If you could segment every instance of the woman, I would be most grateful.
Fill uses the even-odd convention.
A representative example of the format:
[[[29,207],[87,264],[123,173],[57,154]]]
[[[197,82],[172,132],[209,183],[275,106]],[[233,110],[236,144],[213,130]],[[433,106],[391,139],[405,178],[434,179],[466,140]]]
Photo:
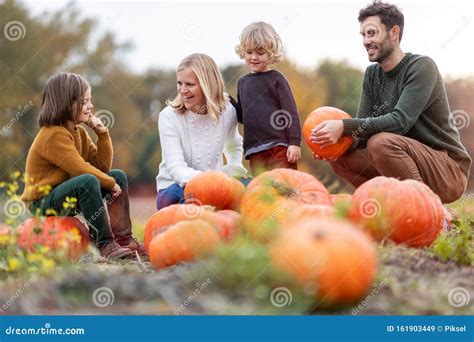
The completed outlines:
[[[204,54],[192,54],[184,59],[179,65],[177,71],[177,87],[178,93],[175,99],[167,102],[167,107],[160,113],[158,126],[162,153],[162,160],[157,178],[157,209],[159,210],[169,205],[182,202],[184,198],[184,188],[187,182],[194,176],[204,171],[211,170],[222,170],[232,176],[244,176],[248,171],[242,166],[243,140],[237,129],[237,119],[235,109],[231,104],[228,96],[225,91],[223,78],[215,62],[208,56]],[[227,165],[223,165],[223,153],[226,157]]]

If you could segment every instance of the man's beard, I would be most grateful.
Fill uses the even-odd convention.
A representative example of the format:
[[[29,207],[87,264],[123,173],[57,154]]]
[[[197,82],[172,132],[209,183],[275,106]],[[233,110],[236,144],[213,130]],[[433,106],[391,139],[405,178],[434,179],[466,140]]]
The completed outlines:
[[[381,43],[381,45],[377,47],[378,53],[378,54],[375,59],[371,60],[371,62],[376,62],[380,64],[381,64],[388,59],[393,52],[394,50],[392,46],[390,44],[388,40],[387,40]]]

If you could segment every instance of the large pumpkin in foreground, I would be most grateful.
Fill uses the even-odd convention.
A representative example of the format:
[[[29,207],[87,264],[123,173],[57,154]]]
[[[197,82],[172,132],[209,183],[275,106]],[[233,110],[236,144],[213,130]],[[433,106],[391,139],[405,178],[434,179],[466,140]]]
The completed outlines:
[[[218,231],[218,235],[225,241],[232,241],[240,231],[240,214],[234,211],[230,210],[213,211],[204,206],[200,206],[193,204],[174,204],[160,210],[150,217],[145,226],[144,241],[145,248],[148,250],[149,245],[153,238],[155,236],[170,226],[183,221],[188,221],[196,219],[200,219],[209,223]]]
[[[316,154],[324,158],[337,158],[343,155],[351,145],[353,141],[352,137],[343,137],[336,143],[321,149],[320,144],[311,143],[311,132],[313,128],[322,122],[328,120],[348,119],[352,117],[345,112],[337,108],[326,106],[317,109],[310,113],[304,122],[302,130],[304,139],[309,148]]]
[[[291,223],[297,220],[309,218],[313,219],[326,218],[335,218],[335,208],[332,206],[320,204],[300,204],[293,207],[291,211],[290,210],[285,218],[282,222],[286,227],[292,227],[295,225],[287,224],[285,223]]]
[[[443,206],[438,196],[424,183],[414,180],[401,180],[380,176],[363,183],[354,193],[349,211],[349,218],[362,226],[377,240],[388,238],[397,243],[403,243],[413,247],[422,247],[429,246],[436,238],[442,229],[443,211]]]
[[[238,210],[239,208],[241,198],[245,190],[245,186],[241,182],[221,171],[207,171],[199,174],[191,179],[186,185],[184,192],[184,197],[187,203],[192,203],[202,205],[209,205],[214,207],[217,209],[225,209]]]
[[[17,228],[18,236],[18,245],[23,248],[29,251],[34,252],[37,246],[43,246],[47,247],[52,251],[64,253],[68,257],[73,260],[77,259],[86,252],[89,244],[88,229],[85,224],[75,217],[61,217],[51,216],[49,217],[34,217],[26,220]]]
[[[369,235],[359,229],[349,222],[335,219],[322,218],[318,219],[311,218],[288,223],[291,227],[283,226],[279,236],[270,246],[270,257],[275,268],[291,276],[305,289],[312,292],[315,296],[319,307],[334,307],[355,303],[365,295],[371,287],[376,273],[377,260],[376,251],[372,240]]]
[[[252,180],[242,198],[241,205],[241,211],[243,227],[252,238],[264,242],[270,241],[274,237],[279,225],[296,206],[303,204],[316,204],[331,205],[329,197],[329,193],[323,184],[312,175],[296,170],[280,168],[265,172]]]
[[[185,261],[191,261],[206,256],[216,248],[220,240],[214,227],[205,221],[197,219],[198,220],[184,221],[178,223],[161,232],[153,238],[149,246],[149,252],[150,260],[155,269],[166,267]]]

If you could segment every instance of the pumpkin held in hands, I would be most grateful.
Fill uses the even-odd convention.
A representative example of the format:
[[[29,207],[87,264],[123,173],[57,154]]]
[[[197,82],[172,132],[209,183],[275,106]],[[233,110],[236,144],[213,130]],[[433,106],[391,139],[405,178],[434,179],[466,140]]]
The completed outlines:
[[[443,206],[438,196],[424,183],[414,180],[405,180],[401,181],[395,178],[379,176],[364,183],[354,192],[348,214],[350,219],[361,225],[377,240],[388,238],[397,243],[403,243],[413,247],[422,247],[429,246],[436,238],[442,229],[443,211]]]
[[[18,234],[18,246],[34,253],[36,246],[43,246],[48,247],[52,251],[64,253],[68,257],[73,260],[77,259],[86,252],[89,244],[88,229],[85,224],[75,217],[63,217],[52,216],[48,217],[36,217],[30,218],[25,221],[17,228]]]
[[[204,257],[216,248],[220,240],[215,228],[207,222],[202,220],[197,219],[195,220],[180,222],[167,228],[154,237],[149,246],[149,252],[150,260],[155,269],[166,267],[185,261],[191,261],[197,258]]]
[[[206,171],[194,176],[186,185],[184,192],[184,197],[187,203],[192,203],[200,205],[209,205],[214,207],[217,209],[225,209],[238,210],[239,208],[241,198],[246,189],[243,184],[234,178],[221,171]]]
[[[323,158],[327,158],[332,159],[337,158],[343,155],[351,145],[353,141],[352,137],[341,137],[339,141],[332,145],[321,148],[321,145],[311,142],[311,132],[313,128],[322,122],[328,120],[334,120],[351,118],[351,116],[345,112],[337,108],[326,106],[318,108],[309,114],[304,123],[302,129],[305,142],[313,152],[315,154]]]
[[[377,262],[376,251],[372,240],[369,235],[359,229],[349,222],[330,218],[310,218],[287,223],[290,227],[283,226],[277,239],[270,246],[270,257],[275,268],[291,276],[305,289],[312,292],[317,300],[317,306],[326,308],[352,304],[361,299],[371,287],[375,277]]]

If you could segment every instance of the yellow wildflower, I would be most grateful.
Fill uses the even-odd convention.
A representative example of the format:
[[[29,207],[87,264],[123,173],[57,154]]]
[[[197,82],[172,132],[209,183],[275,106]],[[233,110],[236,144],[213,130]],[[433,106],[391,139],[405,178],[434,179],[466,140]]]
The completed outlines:
[[[20,259],[16,258],[17,257],[13,257],[8,259],[8,270],[10,271],[14,271],[20,268],[21,268],[22,263],[21,263]]]
[[[14,171],[16,172],[14,172],[9,176],[13,179],[16,179],[22,174],[18,171]]]
[[[41,261],[41,266],[43,271],[48,272],[54,269],[56,265],[53,259],[47,258],[42,258]]]

